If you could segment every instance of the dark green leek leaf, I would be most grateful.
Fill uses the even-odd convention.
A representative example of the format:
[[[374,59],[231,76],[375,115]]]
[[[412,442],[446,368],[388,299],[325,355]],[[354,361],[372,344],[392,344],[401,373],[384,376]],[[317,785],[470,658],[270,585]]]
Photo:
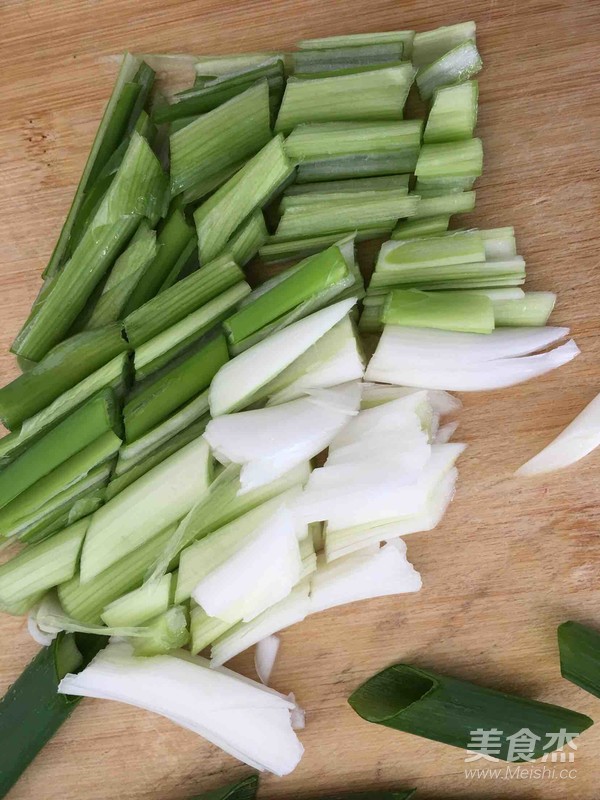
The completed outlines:
[[[4,797],[38,753],[73,711],[81,698],[60,696],[56,691],[60,680],[69,672],[75,672],[85,667],[108,640],[103,637],[82,635],[60,634],[50,646],[41,650],[10,688],[0,703],[0,739],[2,743],[0,750],[0,797]]]
[[[557,630],[560,655],[561,674],[565,678],[596,697],[600,697],[600,632],[573,621],[569,621],[560,625]]]
[[[404,664],[396,664],[375,675],[359,687],[349,698],[350,705],[365,720],[465,749],[479,752],[507,761],[518,762],[534,759],[559,747],[551,737],[564,731],[563,745],[594,724],[589,717],[567,709],[477,686],[469,682],[443,676],[433,672]]]

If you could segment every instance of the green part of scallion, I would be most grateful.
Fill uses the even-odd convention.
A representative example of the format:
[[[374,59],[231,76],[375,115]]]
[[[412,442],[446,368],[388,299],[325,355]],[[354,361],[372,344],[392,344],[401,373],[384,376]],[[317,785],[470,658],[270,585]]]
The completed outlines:
[[[466,191],[461,193],[452,193],[440,196],[420,198],[414,215],[414,219],[419,219],[427,217],[435,217],[471,212],[475,207],[476,191]]]
[[[408,290],[394,290],[388,296],[383,307],[382,321],[387,324],[477,333],[491,333],[494,329],[494,311],[492,303],[488,297],[456,292],[441,292],[433,293],[410,289]]]
[[[0,510],[0,535],[7,537],[21,535],[34,517],[45,508],[46,504],[55,502],[63,492],[70,492],[80,479],[86,479],[94,468],[103,464],[117,453],[121,445],[121,438],[111,430],[107,430],[90,443],[72,455],[20,493]]]
[[[238,265],[234,262],[228,253],[202,267],[198,270],[175,284],[128,315],[124,321],[127,338],[138,357],[140,346],[167,330],[242,280],[244,276]],[[136,359],[141,363],[142,359]]]
[[[416,72],[410,63],[403,63],[398,66],[330,78],[312,79],[300,79],[290,78],[287,82],[283,99],[275,127],[275,131],[288,133],[300,123],[317,122],[401,119],[404,105]]]
[[[565,678],[596,697],[600,697],[600,633],[592,628],[573,621],[568,621],[558,626],[557,632],[560,657],[561,674]]]
[[[0,439],[0,465],[4,466],[18,456],[38,438],[72,411],[98,392],[106,388],[113,388],[118,395],[121,393],[128,367],[129,357],[127,353],[122,353],[66,391],[23,423],[21,428]]]
[[[385,291],[395,287],[402,288],[435,289],[477,289],[521,285],[525,279],[525,264],[522,258],[517,257],[514,259],[503,261],[475,262],[441,265],[433,267],[419,266],[377,271],[373,274],[369,286],[369,294]]]
[[[450,217],[445,215],[409,219],[399,223],[394,230],[391,238],[395,240],[417,238],[415,237],[435,235],[446,232],[449,225]]]
[[[199,606],[192,601],[192,605],[190,618],[191,652],[194,654],[198,654],[231,628],[231,623],[227,622],[216,617],[211,617]]]
[[[295,128],[285,141],[285,149],[290,159],[301,163],[346,156],[392,153],[405,156],[406,168],[397,172],[410,172],[414,170],[419,152],[423,124],[421,120],[405,120],[407,121],[353,123],[345,122],[334,122],[302,124]]]
[[[260,248],[259,253],[261,260],[267,263],[277,263],[292,260],[302,259],[319,252],[337,242],[340,238],[339,232],[312,237],[293,239],[281,238],[276,235],[270,237],[264,245]],[[368,228],[357,231],[354,239],[358,242],[390,236],[391,231],[391,224],[384,227]]]
[[[565,744],[594,724],[589,717],[564,708],[481,687],[469,682],[443,676],[431,671],[404,664],[396,664],[370,678],[352,693],[349,699],[350,706],[365,720],[460,748],[476,750],[509,762],[530,761],[553,749],[548,740],[548,734],[565,729]],[[475,748],[476,733],[490,731],[499,732],[492,743]],[[525,728],[530,735],[519,749],[517,737]]]
[[[414,169],[417,154],[407,151],[364,154],[355,154],[331,158],[325,158],[312,161],[302,162],[298,165],[296,183],[304,185],[309,185],[320,181],[329,182],[347,179],[363,179],[381,176],[390,176],[405,173]]]
[[[461,84],[440,88],[435,92],[423,136],[424,143],[438,143],[471,138],[476,125],[478,104],[478,86],[477,81],[468,81]]]
[[[189,192],[198,184],[205,183],[234,165],[258,152],[271,138],[268,83],[264,80],[214,109],[199,117],[184,128],[170,135],[171,169],[171,190],[173,195]]]
[[[167,611],[171,598],[171,592],[173,581],[173,574],[166,574],[158,581],[144,584],[140,587],[128,593],[108,604],[102,615],[103,622],[110,627],[131,627],[144,625],[150,620]]]
[[[204,202],[194,213],[198,237],[200,263],[207,263],[221,253],[231,236],[245,219],[267,201],[274,190],[285,181],[291,173],[293,168],[285,153],[282,136],[277,136],[264,147],[237,173]]]
[[[438,88],[463,82],[471,78],[482,69],[482,61],[474,41],[468,41],[455,47],[430,64],[419,71],[416,78],[416,82],[421,96],[424,100],[428,100]]]
[[[408,30],[404,31],[391,31],[342,35],[301,40],[297,44],[298,50],[327,50],[332,48],[355,47],[370,45],[378,45],[396,43],[402,44],[405,58],[411,58],[415,32]]]
[[[272,289],[261,294],[254,299],[250,296],[245,304],[222,324],[230,344],[236,344],[306,301],[325,291],[341,281],[348,275],[348,268],[339,247],[333,246],[317,254],[310,256],[290,272],[289,276],[275,285]]]
[[[37,544],[28,546],[8,561],[0,566],[0,609],[22,602],[34,594],[45,592],[51,588],[72,578],[76,571],[79,554],[88,524],[88,520],[81,520],[52,537]]]
[[[243,167],[246,162],[245,158],[222,169],[205,180],[201,180],[196,183],[181,195],[184,205],[195,203],[199,201],[219,188],[225,183]]]
[[[414,65],[419,68],[423,67],[439,59],[449,51],[466,42],[475,41],[476,31],[476,25],[474,20],[449,26],[444,26],[425,32],[416,33],[413,40],[412,60]]]
[[[425,144],[421,149],[415,170],[415,174],[418,178],[459,177],[476,177],[481,175],[483,166],[483,151],[481,139],[475,138],[463,141],[435,144]]]
[[[139,282],[144,279],[146,270],[151,262],[156,258],[157,252],[156,232],[150,229],[146,221],[142,221],[127,248],[116,261],[103,287],[99,298],[86,325],[89,330],[101,327],[122,318],[124,309],[130,296]]]
[[[12,345],[12,352],[38,362],[56,345],[64,338],[99,282],[125,247],[139,224],[140,218],[134,215],[120,217],[115,221],[88,230],[70,259],[61,270],[41,302],[34,309]]]
[[[403,54],[403,43],[398,41],[386,42],[388,43],[367,44],[315,49],[300,49],[293,53],[294,65],[294,74],[328,73],[333,71],[337,74],[341,70],[361,68],[366,69],[393,64],[401,61]]]
[[[189,800],[255,800],[258,787],[258,775],[252,775],[241,780],[223,787],[197,795]]]
[[[294,184],[286,189],[283,197],[305,196],[311,194],[328,194],[363,191],[395,190],[404,188],[408,191],[410,174],[397,174],[393,175],[370,177],[353,179],[325,181],[305,184]]]
[[[130,444],[127,444],[121,448],[115,472],[117,476],[127,472],[145,460],[159,449],[161,449],[177,436],[193,425],[197,436],[202,432],[199,425],[201,419],[206,426],[210,418],[208,414],[208,392],[206,391],[195,397],[160,424],[156,426]]]
[[[376,271],[396,271],[400,269],[410,269],[414,267],[433,267],[474,262],[484,262],[486,258],[484,242],[480,231],[473,230],[428,237],[422,237],[411,240],[407,239],[385,243],[380,252],[377,262]]]
[[[19,521],[13,532],[20,542],[28,544],[36,544],[49,538],[58,532],[91,514],[104,503],[105,489],[108,484],[112,470],[113,463],[109,461],[90,470],[87,475],[81,477],[46,503],[40,508],[34,508],[30,514]]]
[[[540,327],[546,325],[556,303],[556,295],[551,292],[526,292],[522,298],[494,301],[494,311],[496,327]]]
[[[294,78],[306,80],[352,75],[400,66],[405,63],[399,58],[375,64],[360,66],[352,66],[337,68],[329,68],[323,61],[323,67],[321,70],[312,72],[300,71],[294,73]]]
[[[57,689],[61,679],[68,673],[77,672],[85,667],[106,643],[105,637],[67,634],[60,633],[49,647],[43,648],[25,669],[0,702],[0,734],[3,744],[0,753],[0,796],[4,797],[39,752],[71,714],[81,698],[58,694]]]
[[[226,339],[220,332],[203,342],[189,355],[166,369],[145,385],[141,385],[139,390],[127,404],[123,410],[127,443],[135,441],[166,419],[175,411],[208,387],[213,377],[229,358]]]
[[[426,198],[443,196],[454,193],[461,193],[472,188],[478,176],[470,176],[448,177],[447,176],[434,178],[417,178],[413,190],[413,192],[422,198]]]
[[[18,457],[0,472],[0,510],[20,494],[71,457],[89,445],[105,433],[111,431],[120,431],[120,420],[111,390],[105,390],[80,407],[31,445]]]
[[[44,277],[52,277],[60,268],[66,259],[72,229],[84,199],[84,194],[89,187],[91,175],[99,173],[108,157],[117,145],[126,129],[136,98],[131,98],[131,106],[128,113],[124,107],[120,96],[131,91],[126,86],[134,81],[141,64],[139,59],[127,53],[124,57],[110,98],[101,121],[70,209],[58,240],[44,273]]]
[[[106,489],[105,497],[107,502],[170,456],[203,434],[208,421],[207,417],[201,416],[198,421],[189,425],[160,445],[133,465],[125,464],[127,471],[118,474],[111,479]],[[171,420],[171,418],[149,434],[157,435],[161,433]],[[173,417],[180,418],[180,414],[184,415],[191,405],[191,402]],[[139,442],[144,441],[146,437],[142,437]]]
[[[180,356],[228,316],[238,303],[250,293],[250,287],[246,282],[240,281],[226,290],[162,332],[137,347],[135,355],[135,378],[138,383],[152,375]]]
[[[281,238],[295,239],[337,232],[341,234],[350,230],[360,230],[386,227],[398,219],[413,216],[417,209],[420,201],[414,196],[407,196],[405,189],[371,192],[341,193],[335,195],[315,195],[313,201],[296,203],[285,209],[278,226],[276,235]]]
[[[168,653],[172,650],[184,647],[188,642],[190,637],[188,627],[188,614],[183,606],[177,605],[168,609],[153,619],[147,622],[146,627],[147,632],[141,636],[132,637],[130,641],[133,647],[134,655],[140,657],[150,657]]]
[[[269,236],[262,211],[258,210],[249,216],[240,226],[232,236],[227,244],[227,248],[231,253],[235,262],[241,266],[245,266],[259,251],[262,246],[267,240]]]
[[[111,602],[142,585],[146,571],[161,553],[174,530],[171,525],[86,583],[82,583],[78,574],[58,587],[58,596],[65,613],[83,623],[102,624],[102,612]]]
[[[215,109],[253,86],[257,81],[266,80],[274,103],[278,104],[284,84],[284,69],[282,60],[277,57],[267,57],[263,62],[238,71],[223,74],[217,78],[206,83],[201,88],[194,88],[178,94],[174,103],[157,108],[153,115],[154,121],[159,124],[191,116],[195,116],[209,112]]]
[[[13,429],[48,405],[63,393],[118,355],[129,349],[129,345],[123,338],[120,324],[113,324],[94,331],[85,332],[69,338],[52,349],[40,362],[11,382],[0,389],[0,418],[6,427]]]
[[[193,239],[194,234],[193,227],[188,224],[182,211],[175,206],[170,212],[158,233],[156,241],[157,247],[156,257],[146,266],[143,275],[143,279],[137,282],[130,295],[123,307],[123,316],[126,318],[156,296],[184,250]]]

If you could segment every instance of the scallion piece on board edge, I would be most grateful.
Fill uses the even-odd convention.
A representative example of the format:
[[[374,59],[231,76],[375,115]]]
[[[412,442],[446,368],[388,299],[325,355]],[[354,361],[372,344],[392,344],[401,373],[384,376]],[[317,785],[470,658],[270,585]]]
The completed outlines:
[[[557,632],[560,655],[560,663],[562,676],[591,694],[600,697],[600,632],[589,627],[573,621],[568,621],[558,626]]]

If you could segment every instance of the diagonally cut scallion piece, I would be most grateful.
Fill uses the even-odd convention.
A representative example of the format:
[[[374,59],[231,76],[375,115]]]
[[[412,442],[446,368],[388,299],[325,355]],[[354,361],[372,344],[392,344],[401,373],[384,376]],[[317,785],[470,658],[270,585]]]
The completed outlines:
[[[595,630],[589,627],[573,621],[568,621],[558,626],[557,630],[560,659],[561,673],[563,677],[596,697],[600,697],[600,634]]]
[[[398,66],[329,78],[299,80],[291,77],[287,83],[275,130],[288,133],[299,124],[308,122],[346,121],[400,119],[409,90],[414,78],[415,72],[411,64],[403,63]]]
[[[489,731],[493,729],[503,732],[497,743],[481,751],[506,761],[531,761],[548,751],[548,733],[564,729],[567,742],[594,724],[591,718],[568,709],[482,687],[469,682],[443,676],[432,671],[405,664],[396,664],[370,678],[351,694],[349,702],[354,711],[367,721],[465,749],[472,747],[472,732],[479,730]],[[511,738],[525,728],[534,734],[528,742],[531,748],[528,752],[511,748]]]
[[[129,315],[157,295],[182,255],[193,238],[193,227],[188,224],[183,213],[177,206],[173,206],[157,234],[157,254],[144,271],[143,280],[138,281],[123,308],[123,316]]]
[[[150,229],[146,221],[142,221],[127,248],[116,261],[103,287],[99,298],[86,325],[88,329],[99,328],[122,318],[122,313],[131,294],[140,280],[144,279],[146,268],[155,259],[157,252],[156,232]]]
[[[5,464],[17,457],[29,444],[70,412],[99,391],[108,387],[114,388],[117,392],[121,388],[128,363],[128,354],[124,353],[109,361],[106,365],[90,375],[58,397],[49,405],[24,422],[21,428],[0,439],[0,463]]]
[[[88,520],[81,520],[63,531],[45,541],[27,547],[14,557],[0,567],[0,607],[4,608],[25,600],[33,594],[44,592],[59,584],[71,579],[75,573],[81,547],[89,522]]]
[[[421,149],[415,170],[415,174],[420,179],[425,178],[436,178],[440,176],[449,177],[475,177],[481,175],[483,166],[483,150],[481,140],[477,138],[462,141],[433,144],[425,144]]]
[[[397,172],[408,172],[414,169],[419,151],[422,131],[422,122],[418,120],[384,122],[333,122],[302,124],[295,128],[285,141],[285,148],[288,155],[292,160],[301,162],[362,154],[404,153],[408,168]]]
[[[192,507],[207,489],[210,481],[210,457],[208,445],[200,438],[191,443],[156,467],[106,504],[93,515],[82,550],[80,572],[82,582],[86,583],[152,538],[165,528],[185,516]],[[123,538],[123,530],[127,530],[127,536]]]
[[[184,128],[172,134],[170,138],[171,168],[171,190],[173,195],[191,191],[196,184],[205,182],[260,150],[271,139],[268,83],[264,80],[214,109],[199,117]]]
[[[208,264],[175,284],[159,296],[148,301],[125,318],[124,324],[128,340],[138,356],[140,346],[167,330],[218,296],[223,292],[243,280],[243,274],[240,268],[232,259],[230,255],[226,254]]]
[[[110,431],[119,431],[121,426],[112,392],[107,390],[97,395],[67,417],[55,427],[29,446],[22,454],[0,472],[0,509],[4,507],[20,494],[71,457],[92,443],[99,437]]]
[[[288,278],[281,281],[269,291],[262,293],[254,299],[250,296],[247,303],[224,322],[224,328],[230,344],[237,344],[263,327],[297,306],[339,283],[348,276],[348,268],[339,247],[333,246],[319,253],[306,259],[292,271]]]
[[[5,386],[0,389],[0,416],[5,426],[12,430],[24,421],[43,409],[65,392],[116,357],[130,348],[124,338],[119,324],[114,324],[92,331],[80,333],[66,340],[55,347],[36,365]]]
[[[22,357],[38,362],[56,345],[63,340],[79,314],[83,310],[90,295],[125,247],[138,226],[140,219],[138,215],[119,216],[115,221],[89,228],[70,259],[53,281],[49,290],[34,307],[28,319],[12,345],[12,352]]]
[[[220,254],[230,237],[247,216],[262,206],[274,190],[291,174],[292,166],[285,153],[282,136],[276,136],[234,176],[218,190],[194,212],[199,244],[199,254],[201,263],[206,263]]]
[[[190,355],[159,374],[145,386],[141,384],[139,392],[134,395],[124,408],[123,413],[127,442],[133,442],[169,417],[171,414],[208,387],[215,374],[229,360],[229,355],[226,340],[222,333],[218,333],[195,349]]]
[[[394,290],[388,295],[383,308],[382,319],[383,323],[408,326],[415,328],[433,328],[478,333],[488,333],[494,330],[494,310],[491,300],[487,297],[458,292],[447,292],[429,293],[417,290]]]
[[[482,61],[474,41],[468,41],[451,49],[438,59],[419,71],[416,78],[416,82],[422,98],[427,101],[439,87],[459,83],[470,79],[482,69]]]
[[[82,583],[79,574],[59,586],[57,591],[62,607],[69,616],[84,623],[93,624],[103,624],[101,615],[108,604],[142,585],[145,573],[162,551],[166,543],[173,534],[173,526],[166,528],[90,581]]]
[[[249,285],[244,281],[240,281],[165,330],[137,347],[134,360],[136,381],[140,381],[164,367],[198,341],[216,325],[227,317],[231,312],[251,291]]]
[[[111,96],[105,110],[97,132],[73,201],[54,251],[44,273],[44,277],[52,277],[60,268],[64,262],[69,245],[69,241],[72,229],[84,199],[84,193],[88,188],[93,173],[97,174],[104,165],[106,158],[118,144],[123,132],[124,123],[127,123],[127,114],[116,113],[125,86],[132,83],[140,66],[140,60],[127,52],[123,59]]]
[[[439,59],[449,51],[466,42],[475,41],[476,31],[476,25],[474,20],[449,26],[440,27],[429,31],[416,33],[413,40],[412,61],[416,67],[421,68]]]
[[[424,143],[438,143],[471,138],[476,125],[478,104],[478,85],[476,81],[468,81],[461,84],[440,88],[435,92],[423,136]]]

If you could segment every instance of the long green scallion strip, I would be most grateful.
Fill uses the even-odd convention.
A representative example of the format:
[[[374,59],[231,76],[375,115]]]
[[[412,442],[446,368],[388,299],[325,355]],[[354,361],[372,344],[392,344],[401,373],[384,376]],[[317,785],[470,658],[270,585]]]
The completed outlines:
[[[407,62],[397,66],[335,77],[315,79],[288,79],[275,130],[288,133],[300,123],[313,122],[400,119],[407,96],[415,74],[414,68]]]
[[[348,267],[339,247],[333,246],[316,255],[309,257],[294,269],[285,280],[280,281],[269,291],[262,293],[254,299],[250,296],[247,303],[224,322],[224,328],[230,344],[237,344],[302,303],[327,290],[348,276]]]
[[[129,345],[123,338],[120,324],[114,324],[92,331],[83,332],[64,341],[51,350],[40,362],[8,384],[0,389],[0,418],[7,427],[12,430],[24,421],[46,407],[62,394],[115,357],[129,349]]]
[[[129,108],[123,108],[122,96],[126,85],[133,82],[140,67],[140,60],[128,53],[124,56],[116,82],[99,127],[73,201],[54,251],[44,273],[44,277],[51,277],[61,268],[68,250],[71,232],[84,199],[84,194],[88,186],[104,165],[111,151],[116,147],[124,132],[138,95],[131,97]]]
[[[573,621],[568,621],[558,626],[557,632],[560,657],[561,674],[565,678],[596,697],[600,697],[600,633],[592,628]]]
[[[65,634],[60,633],[50,646],[41,650],[10,688],[0,703],[0,736],[4,745],[0,751],[0,794],[3,798],[39,752],[71,714],[81,698],[58,695],[57,688],[61,679],[68,673],[78,672],[85,667],[106,643],[105,637]]]
[[[491,333],[495,328],[493,303],[487,296],[458,292],[425,292],[417,290],[394,290],[388,295],[383,308],[382,321],[389,324],[477,333]]]
[[[288,239],[287,237],[271,236],[259,250],[260,259],[266,263],[277,263],[292,260],[302,259],[319,252],[337,242],[341,236],[337,232],[332,234],[325,234],[318,236],[295,239]],[[356,232],[355,241],[360,242],[389,236],[391,232],[391,224],[382,227],[366,228]]]
[[[175,364],[133,397],[125,407],[123,412],[125,424],[126,438],[129,443],[141,437],[200,392],[207,388],[217,371],[229,358],[225,337],[220,334],[215,336],[182,361]]]
[[[56,398],[52,403],[35,414],[24,422],[21,428],[0,439],[0,464],[4,465],[15,459],[26,448],[45,431],[49,429],[70,412],[96,393],[108,387],[113,388],[119,393],[122,386],[128,365],[128,353],[123,353],[113,359],[105,365]]]
[[[347,71],[394,65],[402,60],[403,52],[403,43],[398,41],[383,43],[373,43],[357,45],[314,49],[300,49],[293,54],[294,62],[294,73],[297,78],[300,72],[304,78],[313,73],[332,73],[339,74],[342,70]]]
[[[144,270],[143,279],[137,282],[123,308],[123,316],[127,316],[142,306],[157,295],[192,241],[194,236],[193,227],[188,224],[182,211],[174,205],[157,234],[157,251],[155,256]]]
[[[268,83],[263,81],[211,111],[199,117],[184,128],[173,133],[170,138],[171,168],[171,190],[173,195],[192,191],[194,186],[207,181],[260,150],[271,139]]]
[[[474,731],[495,729],[502,732],[500,739],[488,748],[483,744],[481,751],[506,761],[530,761],[550,751],[553,742],[548,742],[548,734],[564,729],[567,742],[591,726],[594,722],[585,715],[560,707],[481,687],[469,682],[443,676],[431,671],[404,664],[396,664],[370,678],[352,693],[349,699],[350,706],[366,721],[378,724],[464,749],[473,749],[472,736]],[[528,750],[512,748],[512,738],[525,729],[534,734],[527,739]]]
[[[75,573],[81,547],[88,525],[88,520],[81,520],[45,541],[27,547],[0,567],[0,608],[9,608],[15,604],[25,600],[35,593],[44,592],[57,585],[71,579]]]
[[[298,184],[310,184],[321,181],[329,182],[346,179],[370,178],[380,176],[393,176],[414,169],[415,156],[408,150],[386,152],[360,153],[330,158],[324,158],[299,163],[296,180]]]
[[[122,318],[122,313],[132,292],[143,277],[148,266],[156,257],[157,251],[156,232],[150,229],[146,221],[142,221],[127,248],[116,261],[103,287],[102,292],[86,324],[86,328],[91,329],[102,327]]]
[[[157,297],[150,300],[127,316],[124,322],[127,338],[133,348],[137,351],[140,346],[162,333],[236,284],[243,280],[243,272],[227,253],[221,257],[207,264],[174,285]]]
[[[268,200],[272,193],[292,173],[292,166],[285,153],[282,136],[278,136],[273,139],[236,174],[193,213],[197,228],[200,262],[205,263],[213,259],[221,253],[230,237],[247,217]]]
[[[99,437],[108,432],[118,430],[120,423],[112,392],[105,390],[69,415],[55,427],[28,447],[22,454],[0,472],[0,510],[20,494],[71,457],[95,441]]]

